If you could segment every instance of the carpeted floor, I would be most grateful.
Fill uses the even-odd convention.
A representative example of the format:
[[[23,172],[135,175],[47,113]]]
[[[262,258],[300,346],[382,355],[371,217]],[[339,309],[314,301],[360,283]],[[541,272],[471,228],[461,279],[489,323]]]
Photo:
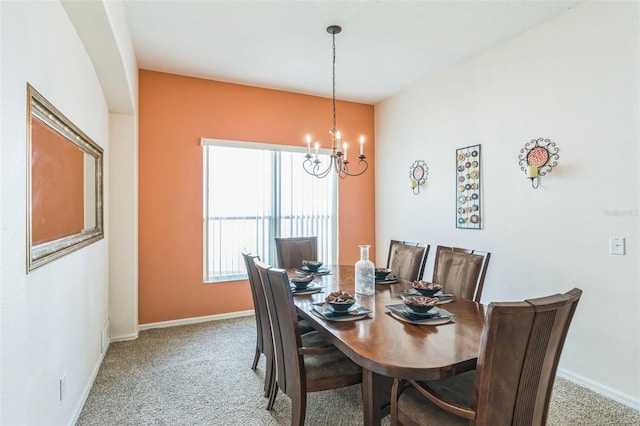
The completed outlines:
[[[191,426],[218,425],[290,425],[290,400],[279,392],[274,409],[270,412],[265,409],[267,400],[263,397],[264,357],[260,360],[256,371],[251,371],[255,344],[255,321],[254,316],[175,327],[142,331],[138,340],[111,344],[77,423],[78,426],[100,425],[187,425]],[[558,377],[555,384],[548,422],[551,426],[568,425],[640,425],[640,413]],[[362,425],[361,399],[358,385],[343,389],[309,394],[306,425]],[[383,425],[389,425],[389,417],[383,420]]]

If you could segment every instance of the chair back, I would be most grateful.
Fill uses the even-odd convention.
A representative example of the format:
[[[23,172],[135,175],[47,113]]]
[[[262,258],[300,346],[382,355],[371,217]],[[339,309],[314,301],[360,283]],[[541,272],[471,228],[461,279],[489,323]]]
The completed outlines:
[[[413,281],[422,279],[424,272],[426,262],[430,248],[430,246],[424,244],[405,241],[391,240],[388,256],[387,267],[392,270],[391,274],[397,276],[400,280]]]
[[[317,239],[316,235],[311,237],[305,237],[275,238],[278,267],[283,269],[294,268],[301,268],[303,260],[321,260],[317,258]]]
[[[491,303],[489,306],[477,364],[476,377],[472,399],[472,406],[476,408],[476,425],[542,425],[546,423],[550,398],[557,367],[566,335],[582,291],[576,288],[566,293],[518,302]]]
[[[297,315],[290,286],[289,279],[285,270],[273,268],[261,262],[256,262],[256,266],[259,272],[266,296],[268,311],[272,329],[276,370],[276,378],[278,386],[283,392],[291,397],[295,392],[299,392],[306,379],[302,355],[298,354],[298,348],[302,346],[298,325]]]
[[[442,285],[443,291],[461,298],[471,299],[477,302],[480,302],[482,292],[485,278],[491,254],[486,252],[463,248],[440,246],[436,247],[436,255],[434,263],[432,282]]]
[[[254,261],[260,261],[259,256],[244,252],[242,253],[245,263],[252,296],[254,305],[254,309],[258,326],[257,341],[257,345],[261,352],[268,356],[272,347],[271,329],[269,321],[266,299],[258,270]]]

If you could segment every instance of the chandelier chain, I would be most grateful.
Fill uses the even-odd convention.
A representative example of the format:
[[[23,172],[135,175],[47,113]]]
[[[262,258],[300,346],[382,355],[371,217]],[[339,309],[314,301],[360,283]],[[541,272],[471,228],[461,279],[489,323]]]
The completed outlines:
[[[336,61],[335,38],[335,31],[332,35],[333,44],[332,55],[332,62],[333,66],[332,71],[332,76],[333,88],[332,97],[333,119],[333,137],[335,141],[335,133],[337,128],[336,119],[336,78],[335,65]]]

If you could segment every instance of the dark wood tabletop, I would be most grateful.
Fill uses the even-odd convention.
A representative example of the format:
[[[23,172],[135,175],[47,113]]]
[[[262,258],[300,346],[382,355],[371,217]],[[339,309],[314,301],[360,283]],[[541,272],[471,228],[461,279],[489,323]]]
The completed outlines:
[[[432,380],[442,378],[475,368],[485,316],[484,306],[470,300],[454,298],[452,302],[438,306],[455,315],[451,322],[439,325],[417,325],[401,321],[393,317],[385,306],[402,303],[399,292],[411,288],[411,282],[401,282],[390,284],[376,284],[375,296],[363,296],[355,293],[354,266],[329,266],[331,274],[316,277],[315,282],[323,286],[322,292],[308,295],[294,295],[294,302],[300,315],[308,320],[343,352],[363,368],[363,400],[365,425],[377,425],[387,412],[391,377],[421,380]],[[372,311],[368,317],[354,321],[327,321],[312,312],[314,303],[323,302],[327,295],[334,290],[342,290],[356,296],[356,303]]]

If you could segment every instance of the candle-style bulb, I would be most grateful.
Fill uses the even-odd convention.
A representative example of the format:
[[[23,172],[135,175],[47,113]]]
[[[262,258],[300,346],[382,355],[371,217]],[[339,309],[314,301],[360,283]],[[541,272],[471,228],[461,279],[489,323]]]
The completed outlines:
[[[364,156],[364,136],[361,135],[360,138],[360,156]]]
[[[339,142],[341,138],[341,134],[340,131],[337,131],[336,134],[336,138]]]
[[[347,160],[347,148],[348,146],[346,142],[343,145],[344,156],[344,160],[342,161],[346,162]]]

